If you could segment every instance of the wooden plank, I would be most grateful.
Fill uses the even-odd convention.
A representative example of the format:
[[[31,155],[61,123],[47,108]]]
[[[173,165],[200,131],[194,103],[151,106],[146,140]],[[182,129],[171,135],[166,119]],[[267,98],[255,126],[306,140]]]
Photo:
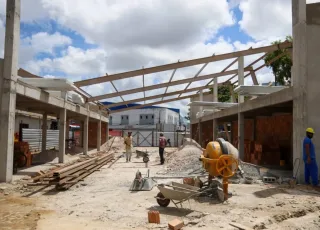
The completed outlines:
[[[279,49],[283,49],[287,48],[292,47],[292,43],[287,41],[276,45],[272,45],[268,46],[245,50],[224,54],[207,57],[179,62],[180,63],[174,63],[153,67],[137,70],[121,73],[89,79],[84,80],[75,82],[76,87],[81,87],[110,81],[123,79],[137,76],[160,72],[180,68],[192,66],[206,63],[211,62],[223,60],[244,56],[261,53],[266,52],[271,52]]]

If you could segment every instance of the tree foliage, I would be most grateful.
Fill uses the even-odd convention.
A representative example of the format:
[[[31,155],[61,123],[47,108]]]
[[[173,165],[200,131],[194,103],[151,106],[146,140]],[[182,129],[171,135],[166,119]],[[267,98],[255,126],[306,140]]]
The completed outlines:
[[[281,50],[277,50],[273,52],[268,54],[264,59],[265,63],[267,64],[266,66],[271,68],[275,77],[275,82],[277,86],[277,84],[284,85],[286,81],[291,80],[291,70],[292,62],[291,57],[287,54],[278,59],[272,63],[270,65],[269,63],[272,59],[280,55],[285,52],[286,52],[286,48]],[[292,42],[292,37],[287,35],[286,40]],[[282,42],[283,41],[279,40],[272,43],[273,45],[278,44]]]

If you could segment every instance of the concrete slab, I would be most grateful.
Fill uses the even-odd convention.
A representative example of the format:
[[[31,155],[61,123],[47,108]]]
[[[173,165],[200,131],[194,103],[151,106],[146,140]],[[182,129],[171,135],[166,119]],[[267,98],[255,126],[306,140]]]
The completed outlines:
[[[49,90],[67,91],[76,90],[76,87],[73,85],[74,84],[66,79],[62,79],[54,78],[55,79],[47,78],[19,78],[18,81],[21,82],[25,83],[32,86],[40,88],[40,89]]]
[[[260,86],[256,85],[254,86],[240,85],[234,89],[234,92],[239,93],[237,94],[245,96],[247,95],[254,96],[258,96],[265,95],[277,92],[284,89],[289,88],[285,86]]]

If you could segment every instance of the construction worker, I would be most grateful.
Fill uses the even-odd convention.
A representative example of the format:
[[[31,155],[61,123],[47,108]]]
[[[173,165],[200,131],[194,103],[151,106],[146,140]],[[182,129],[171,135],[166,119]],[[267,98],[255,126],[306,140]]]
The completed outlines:
[[[159,144],[159,150],[160,162],[162,166],[164,163],[164,150],[167,144],[167,141],[163,134],[164,133],[160,133]]]
[[[124,143],[126,148],[126,162],[131,162],[132,148],[133,148],[132,143],[132,135],[131,137],[132,132],[128,132],[128,136],[124,139]]]
[[[305,165],[305,182],[306,184],[310,184],[310,177],[311,175],[312,185],[317,186],[318,184],[318,168],[316,160],[315,149],[312,139],[315,132],[314,132],[313,128],[307,128],[306,131],[306,137],[304,138],[303,145],[303,158]]]

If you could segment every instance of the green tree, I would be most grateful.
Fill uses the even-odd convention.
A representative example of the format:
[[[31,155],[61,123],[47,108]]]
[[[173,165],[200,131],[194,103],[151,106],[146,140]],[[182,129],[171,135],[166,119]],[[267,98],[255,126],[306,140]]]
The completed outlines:
[[[282,54],[288,50],[285,49],[280,49],[282,50],[277,50],[273,52],[268,54],[264,59],[265,62],[267,67],[271,68],[275,77],[275,83],[278,84],[283,85],[285,84],[285,80],[287,80],[287,81],[291,79],[291,70],[292,62],[291,57],[287,54],[286,54],[280,58],[273,62],[269,64],[270,61],[274,58]],[[274,45],[278,44],[282,42],[283,41],[279,40],[271,43]],[[292,37],[287,35],[286,40],[292,42]]]
[[[218,101],[221,102],[230,102],[231,100],[231,94],[229,88],[229,86],[227,85],[219,85],[218,88]],[[213,88],[210,88],[210,92],[212,95],[213,91]]]

